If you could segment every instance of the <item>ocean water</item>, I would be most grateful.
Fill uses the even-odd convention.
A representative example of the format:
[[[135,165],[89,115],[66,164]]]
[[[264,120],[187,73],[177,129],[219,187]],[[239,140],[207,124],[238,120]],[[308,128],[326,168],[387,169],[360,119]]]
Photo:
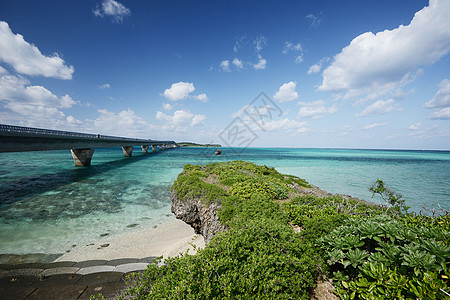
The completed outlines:
[[[124,158],[120,148],[95,149],[91,167],[85,168],[74,167],[70,151],[52,151],[13,153],[0,153],[0,254],[16,254],[39,253],[54,254],[63,253],[74,245],[82,245],[98,241],[103,234],[114,235],[135,230],[145,226],[153,226],[169,221],[171,214],[170,187],[186,163],[196,164],[241,159],[274,167],[282,173],[296,175],[329,192],[347,194],[380,204],[380,198],[372,198],[368,188],[377,178],[383,179],[393,190],[401,193],[412,210],[419,212],[424,204],[428,206],[440,204],[444,209],[450,209],[450,152],[440,151],[361,150],[335,149],[300,149],[256,148],[240,149],[222,148],[223,154],[219,156],[214,155],[215,148],[181,148],[143,155],[137,147],[132,158]]]

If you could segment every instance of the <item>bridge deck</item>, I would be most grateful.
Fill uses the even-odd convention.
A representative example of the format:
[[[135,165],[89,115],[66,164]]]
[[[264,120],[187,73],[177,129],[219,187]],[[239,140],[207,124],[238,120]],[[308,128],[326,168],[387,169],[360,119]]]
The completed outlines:
[[[117,147],[150,145],[178,145],[173,141],[138,139],[101,135],[53,130],[16,126],[6,125],[0,124],[0,152],[17,152],[30,151],[53,150],[76,149],[94,148]]]

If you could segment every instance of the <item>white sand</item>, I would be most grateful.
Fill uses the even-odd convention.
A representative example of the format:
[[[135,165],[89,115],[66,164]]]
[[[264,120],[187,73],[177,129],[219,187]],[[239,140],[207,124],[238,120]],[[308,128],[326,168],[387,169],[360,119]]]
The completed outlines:
[[[123,258],[142,258],[152,256],[163,256],[163,258],[172,257],[184,252],[189,248],[189,254],[193,254],[196,252],[191,244],[195,245],[199,248],[204,248],[204,238],[200,235],[196,235],[191,227],[182,221],[176,220],[160,225],[156,228],[147,228],[137,229],[132,232],[103,238],[98,242],[93,245],[86,245],[74,247],[70,252],[57,259],[56,261],[80,261],[100,259],[109,260]],[[100,246],[109,244],[106,248]]]

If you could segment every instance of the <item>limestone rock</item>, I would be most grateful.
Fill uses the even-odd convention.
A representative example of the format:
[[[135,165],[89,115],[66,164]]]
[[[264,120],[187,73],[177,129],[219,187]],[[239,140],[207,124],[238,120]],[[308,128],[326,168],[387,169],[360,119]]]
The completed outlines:
[[[201,234],[204,238],[207,244],[215,234],[226,229],[220,222],[217,215],[218,211],[221,207],[221,204],[217,201],[208,204],[201,201],[201,199],[195,198],[181,199],[176,195],[175,191],[172,191],[172,203],[171,210],[178,220],[180,219],[191,226],[197,234]]]

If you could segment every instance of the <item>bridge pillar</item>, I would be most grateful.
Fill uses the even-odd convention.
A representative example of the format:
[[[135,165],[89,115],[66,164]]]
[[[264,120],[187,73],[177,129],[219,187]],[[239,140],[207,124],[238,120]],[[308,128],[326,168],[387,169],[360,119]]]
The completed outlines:
[[[141,148],[142,148],[142,152],[144,153],[148,153],[149,145],[142,145]]]
[[[156,150],[157,146],[156,145],[152,145],[152,152],[156,152],[157,148]]]
[[[132,156],[133,146],[122,146],[123,151],[124,155],[124,157],[130,157]]]
[[[71,149],[71,151],[74,161],[75,166],[79,166],[84,167],[92,165],[91,164],[91,160],[95,149],[91,149],[87,148],[89,149]]]

